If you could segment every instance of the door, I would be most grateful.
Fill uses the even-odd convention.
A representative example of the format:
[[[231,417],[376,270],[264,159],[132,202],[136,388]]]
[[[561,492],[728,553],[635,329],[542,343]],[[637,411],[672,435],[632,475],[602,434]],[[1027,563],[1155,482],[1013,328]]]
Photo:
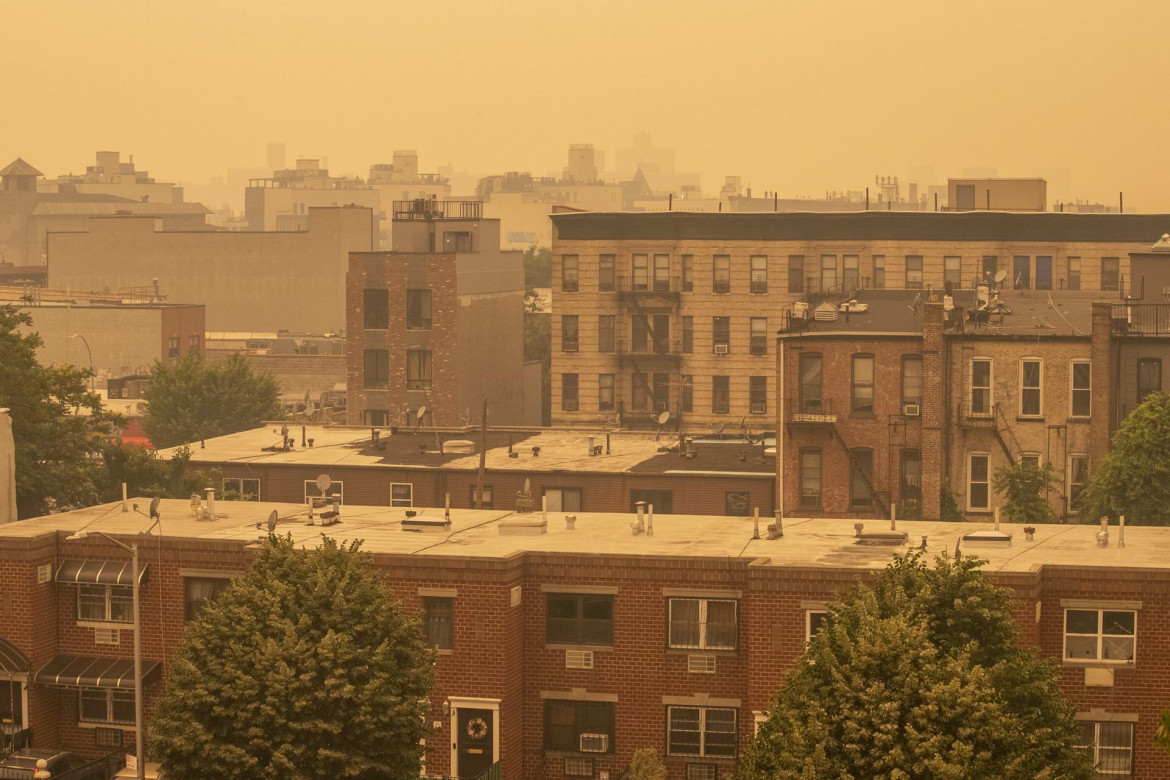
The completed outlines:
[[[461,708],[457,708],[456,728],[457,765],[454,772],[458,778],[475,779],[492,766],[496,760],[493,747],[495,738],[495,711],[490,709]]]
[[[631,513],[636,512],[637,502],[645,502],[653,507],[656,514],[672,514],[672,491],[666,490],[631,490],[630,494],[631,506]]]
[[[956,185],[956,203],[953,205],[960,210],[975,210],[975,189],[974,185]]]

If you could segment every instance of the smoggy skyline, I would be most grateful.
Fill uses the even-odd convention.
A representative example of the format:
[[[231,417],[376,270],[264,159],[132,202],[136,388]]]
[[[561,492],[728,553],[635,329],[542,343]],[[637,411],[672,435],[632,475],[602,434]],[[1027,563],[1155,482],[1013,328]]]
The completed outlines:
[[[425,171],[447,164],[479,174],[525,169],[540,174],[561,169],[569,143],[591,143],[611,157],[638,132],[650,132],[656,145],[675,147],[679,169],[702,173],[704,191],[717,192],[724,175],[739,175],[756,190],[792,196],[866,187],[878,173],[908,181],[911,170],[933,169],[934,184],[972,167],[994,168],[999,176],[1050,176],[1049,200],[1079,198],[1114,204],[1123,190],[1127,209],[1170,212],[1170,190],[1160,182],[1170,103],[1159,91],[1170,71],[1163,31],[1170,28],[1170,4],[1157,0],[1122,2],[982,2],[961,6],[928,2],[814,4],[805,2],[595,2],[581,7],[528,0],[473,4],[353,2],[337,6],[256,0],[246,3],[0,3],[0,18],[11,32],[0,54],[9,81],[0,115],[0,158],[23,157],[49,175],[83,171],[97,149],[119,149],[158,178],[200,184],[233,168],[263,167],[267,141],[285,141],[289,158],[327,156],[332,172],[365,174],[370,163],[389,161],[393,149],[417,148]]]

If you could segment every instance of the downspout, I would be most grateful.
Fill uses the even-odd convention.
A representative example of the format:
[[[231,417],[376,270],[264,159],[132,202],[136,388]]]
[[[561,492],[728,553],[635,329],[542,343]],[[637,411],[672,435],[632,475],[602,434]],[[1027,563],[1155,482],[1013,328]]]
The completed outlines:
[[[785,346],[785,338],[781,337],[777,339],[779,346],[778,353],[779,357],[778,406],[779,416],[777,428],[777,493],[775,505],[777,517],[783,518],[785,507],[785,470],[784,451],[786,400],[784,344]]]

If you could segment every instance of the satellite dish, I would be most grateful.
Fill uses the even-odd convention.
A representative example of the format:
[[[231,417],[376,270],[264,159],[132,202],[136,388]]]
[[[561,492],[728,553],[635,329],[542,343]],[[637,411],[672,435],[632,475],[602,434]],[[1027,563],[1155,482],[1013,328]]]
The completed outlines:
[[[996,283],[999,284],[1003,282],[1007,275],[1007,269],[1001,269],[996,273],[994,278]]]
[[[416,412],[417,419],[421,422],[423,419],[427,411],[426,405],[421,405]]]
[[[332,484],[332,480],[329,474],[322,473],[316,477],[315,483],[319,490],[324,494]]]
[[[150,506],[149,513],[150,518],[155,519],[159,518],[159,514],[158,510],[161,501],[160,497],[157,496],[152,499]]]
[[[277,526],[278,518],[278,511],[274,509],[271,512],[268,518],[267,524],[268,530],[270,534],[274,533]]]
[[[530,478],[526,478],[524,486],[524,494],[531,494],[531,483]]]
[[[656,417],[658,425],[665,425],[670,418],[670,411],[663,411]]]
[[[309,389],[306,388],[304,395],[303,402],[308,405],[310,398],[310,393]]]

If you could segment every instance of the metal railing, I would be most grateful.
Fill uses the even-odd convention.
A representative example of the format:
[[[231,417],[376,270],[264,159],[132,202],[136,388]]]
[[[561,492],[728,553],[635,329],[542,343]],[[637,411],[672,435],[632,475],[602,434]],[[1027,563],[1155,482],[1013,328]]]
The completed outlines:
[[[616,343],[616,352],[620,355],[627,355],[650,356],[657,355],[674,357],[682,355],[682,344],[680,339],[656,339],[648,335],[644,343],[635,343],[631,340],[619,339]]]
[[[1170,336],[1170,304],[1113,304],[1111,308],[1112,333],[1119,335]]]
[[[501,764],[498,760],[478,776],[477,776],[475,780],[503,780],[503,776]]]
[[[651,273],[644,275],[639,273],[632,276],[620,275],[616,276],[616,291],[620,293],[638,293],[643,294],[666,293],[679,293],[682,288],[682,281],[681,276],[663,277],[656,277]]]
[[[789,405],[789,418],[791,422],[802,423],[835,423],[837,418],[834,404],[832,399],[825,398],[818,400],[800,400]]]
[[[409,220],[482,220],[482,203],[478,201],[454,200],[444,200],[418,198],[411,200],[393,201],[393,219],[398,221]]]

